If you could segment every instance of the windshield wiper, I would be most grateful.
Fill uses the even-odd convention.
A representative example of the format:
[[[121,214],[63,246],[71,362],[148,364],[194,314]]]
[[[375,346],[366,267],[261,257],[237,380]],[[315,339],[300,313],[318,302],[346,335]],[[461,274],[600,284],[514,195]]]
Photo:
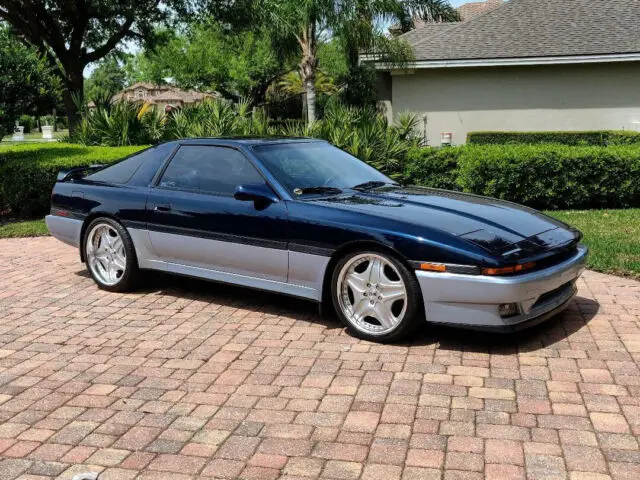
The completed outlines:
[[[386,185],[399,186],[399,184],[397,183],[393,183],[381,181],[369,181],[354,186],[350,188],[357,190],[369,190],[374,188],[378,188]]]
[[[296,195],[311,194],[317,193],[319,194],[326,193],[333,194],[337,194],[342,193],[341,189],[336,187],[322,186],[312,186],[314,187],[297,188],[293,190]]]

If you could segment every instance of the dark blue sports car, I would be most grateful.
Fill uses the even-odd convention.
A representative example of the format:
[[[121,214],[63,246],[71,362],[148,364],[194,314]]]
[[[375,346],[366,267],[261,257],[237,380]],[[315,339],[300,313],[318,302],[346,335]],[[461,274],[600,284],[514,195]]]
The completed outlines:
[[[363,162],[325,142],[307,139],[191,139],[159,144],[112,165],[62,171],[53,190],[51,212],[46,219],[51,235],[80,249],[80,255],[100,289],[121,292],[134,288],[141,269],[158,270],[267,290],[332,304],[341,320],[355,336],[378,341],[392,341],[406,334],[423,321],[468,327],[510,331],[541,322],[564,308],[576,292],[575,282],[583,270],[587,249],[579,243],[582,236],[576,229],[528,208],[490,198],[425,188],[401,186]]]

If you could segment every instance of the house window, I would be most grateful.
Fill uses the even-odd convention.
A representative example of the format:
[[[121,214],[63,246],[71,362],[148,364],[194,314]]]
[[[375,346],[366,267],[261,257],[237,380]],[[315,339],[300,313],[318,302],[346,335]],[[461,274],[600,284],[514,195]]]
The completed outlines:
[[[145,97],[145,91],[142,89],[137,89],[135,92],[135,99],[144,99]]]

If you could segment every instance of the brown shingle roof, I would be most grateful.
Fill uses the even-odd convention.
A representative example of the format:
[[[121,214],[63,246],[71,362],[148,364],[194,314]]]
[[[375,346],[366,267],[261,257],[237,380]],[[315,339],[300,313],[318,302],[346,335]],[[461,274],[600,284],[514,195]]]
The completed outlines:
[[[403,34],[400,37],[411,44],[416,43],[424,39],[438,35],[450,29],[458,24],[460,22],[426,24],[423,22],[413,30]]]
[[[476,17],[484,13],[495,9],[501,6],[505,0],[485,0],[487,1],[482,1],[466,3],[457,8],[460,17],[460,21],[466,21]],[[404,34],[405,35],[415,32],[429,25],[442,25],[444,23],[428,24],[420,18],[413,18],[414,29]],[[401,33],[401,25],[397,23],[389,27],[389,30],[392,34],[397,35]],[[452,23],[447,23],[445,24],[449,25]]]
[[[540,57],[640,53],[640,0],[511,0],[500,7],[466,22],[460,22],[435,34],[429,33],[433,25],[428,25],[407,39],[413,47],[416,60],[451,60]]]
[[[476,17],[484,13],[495,9],[501,6],[504,0],[489,0],[485,1],[481,1],[473,2],[466,3],[462,5],[457,9],[460,16],[461,21],[466,21]]]

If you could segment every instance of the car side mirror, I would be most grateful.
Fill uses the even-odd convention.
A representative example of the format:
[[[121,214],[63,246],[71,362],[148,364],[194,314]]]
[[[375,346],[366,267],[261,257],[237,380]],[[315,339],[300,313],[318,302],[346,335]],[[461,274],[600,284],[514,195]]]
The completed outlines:
[[[257,203],[276,203],[279,199],[267,184],[246,184],[237,186],[234,194],[234,198],[241,201],[253,201]]]

